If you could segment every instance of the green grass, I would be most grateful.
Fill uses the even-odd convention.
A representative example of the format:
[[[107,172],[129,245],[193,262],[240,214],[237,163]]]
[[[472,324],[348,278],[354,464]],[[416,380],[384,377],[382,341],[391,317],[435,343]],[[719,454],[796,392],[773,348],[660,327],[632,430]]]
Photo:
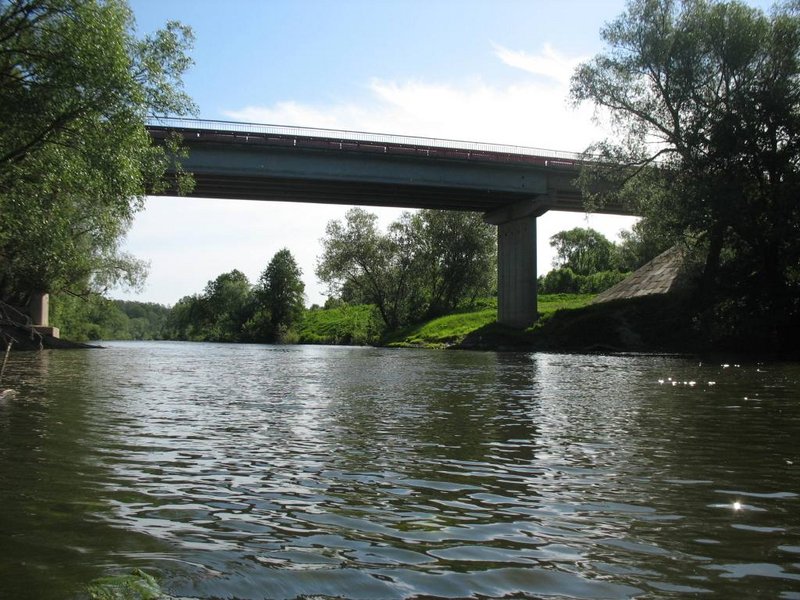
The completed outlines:
[[[580,308],[589,304],[596,294],[550,294],[548,295],[540,295],[538,299],[538,310],[540,315],[540,319],[548,317],[558,310]]]
[[[480,301],[480,307],[476,310],[469,310],[437,318],[423,323],[412,325],[390,335],[383,341],[386,345],[394,347],[417,347],[440,348],[461,343],[469,334],[496,323],[496,299]],[[587,305],[594,296],[593,294],[554,294],[538,296],[538,308],[541,322],[546,320],[558,310],[579,308]]]
[[[322,344],[350,344],[359,345],[382,344],[394,347],[417,347],[440,348],[460,344],[471,334],[479,331],[496,328],[497,306],[496,298],[483,298],[476,301],[472,307],[428,321],[412,325],[387,335],[381,340],[381,321],[374,307],[368,305],[350,306],[345,305],[329,309],[319,309],[308,311],[297,329],[299,343]],[[538,308],[540,316],[539,323],[546,321],[558,310],[584,307],[593,298],[593,294],[554,294],[538,296]],[[507,334],[524,334],[520,332],[503,332]]]
[[[495,321],[497,314],[495,308],[476,311],[452,314],[437,318],[423,323],[412,325],[390,335],[385,341],[387,346],[398,347],[410,347],[414,346],[435,347],[445,347],[459,342],[468,334]]]
[[[381,322],[374,307],[367,305],[345,306],[307,311],[301,324],[297,327],[297,331],[300,343],[318,344],[342,344],[365,345],[374,344],[379,341],[381,332]]]

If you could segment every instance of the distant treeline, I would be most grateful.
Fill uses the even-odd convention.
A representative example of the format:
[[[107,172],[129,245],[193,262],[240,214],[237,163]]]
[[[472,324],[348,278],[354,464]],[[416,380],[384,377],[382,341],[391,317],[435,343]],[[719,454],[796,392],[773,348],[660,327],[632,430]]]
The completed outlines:
[[[61,336],[67,339],[78,341],[111,340],[151,340],[164,339],[164,330],[171,308],[157,303],[107,299],[98,295],[83,297],[62,294],[51,297],[51,322],[60,328]]]
[[[54,299],[52,321],[69,340],[170,340],[267,343],[377,344],[404,328],[450,314],[463,313],[490,302],[494,307],[496,250],[494,232],[477,214],[428,211],[405,215],[381,233],[375,215],[353,208],[342,222],[332,221],[328,226],[316,274],[332,291],[324,307],[305,308],[302,273],[288,248],[278,251],[254,284],[236,268],[209,281],[201,292],[181,298],[173,307],[130,301],[108,300],[99,296],[58,296]],[[620,280],[647,257],[635,246],[639,239],[630,235],[618,247],[595,230],[579,228],[558,233],[550,239],[557,254],[553,270],[539,280],[539,293],[597,293]]]

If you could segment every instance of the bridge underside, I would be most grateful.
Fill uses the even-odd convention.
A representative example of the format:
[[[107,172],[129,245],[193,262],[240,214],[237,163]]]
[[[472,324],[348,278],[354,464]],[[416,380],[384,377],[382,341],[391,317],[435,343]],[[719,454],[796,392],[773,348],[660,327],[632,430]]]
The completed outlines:
[[[184,128],[149,127],[151,135],[158,142],[175,131],[182,136],[190,155],[183,162],[183,168],[194,175],[196,185],[191,196],[213,198],[263,200],[469,211],[482,212],[487,222],[498,226],[498,322],[515,327],[527,327],[537,320],[536,283],[536,218],[548,210],[585,212],[581,195],[573,183],[578,167],[577,162],[538,156],[391,143],[359,142],[353,140]],[[624,207],[614,206],[597,211],[615,214],[629,214]]]
[[[464,189],[455,194],[452,189],[431,186],[393,183],[389,184],[362,182],[307,180],[300,183],[296,178],[274,177],[250,177],[199,173],[194,171],[195,187],[191,195],[196,197],[297,202],[404,208],[415,209],[420,208],[484,212],[529,198],[531,194],[524,194],[486,190]]]

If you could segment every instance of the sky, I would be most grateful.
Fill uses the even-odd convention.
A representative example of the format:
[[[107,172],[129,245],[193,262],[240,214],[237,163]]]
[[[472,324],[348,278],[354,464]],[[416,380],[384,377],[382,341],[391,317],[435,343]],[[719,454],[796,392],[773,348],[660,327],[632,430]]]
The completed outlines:
[[[129,0],[140,36],[153,32],[175,19],[194,29],[194,65],[184,78],[185,88],[199,107],[199,118],[339,129],[519,145],[578,152],[609,133],[593,120],[591,106],[573,107],[568,98],[569,78],[577,65],[603,50],[599,29],[624,11],[624,0],[246,0]],[[349,206],[248,201],[152,197],[135,220],[123,249],[150,263],[149,278],[140,292],[117,289],[110,296],[173,305],[182,297],[201,292],[209,280],[237,268],[255,283],[276,252],[288,247],[302,269],[308,305],[324,303],[328,290],[313,274],[327,222],[343,218]],[[550,212],[537,220],[537,268],[540,274],[552,268],[551,234],[574,227],[594,227],[611,239],[634,223],[634,218]],[[371,209],[384,227],[400,215],[400,209]]]

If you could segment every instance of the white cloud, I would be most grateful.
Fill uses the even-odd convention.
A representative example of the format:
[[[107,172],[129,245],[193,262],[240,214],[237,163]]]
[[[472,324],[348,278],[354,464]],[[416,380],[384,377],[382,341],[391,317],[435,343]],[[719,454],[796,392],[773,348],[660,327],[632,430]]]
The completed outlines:
[[[520,66],[530,73],[545,74],[546,78],[522,76],[512,85],[498,86],[476,79],[458,85],[424,81],[393,81],[376,78],[368,83],[366,99],[324,105],[293,102],[281,102],[268,106],[251,106],[225,111],[227,117],[242,121],[340,129],[509,144],[574,151],[581,151],[603,134],[592,121],[592,110],[587,107],[573,109],[568,103],[568,79],[579,58],[565,58],[546,45],[540,55],[530,55],[496,46],[496,55],[506,63]]]
[[[231,119],[253,122],[456,139],[579,151],[604,135],[592,121],[590,109],[573,110],[567,104],[568,78],[579,59],[564,57],[547,44],[537,56],[496,46],[495,55],[504,63],[524,70],[512,85],[497,86],[476,78],[458,85],[423,81],[394,81],[376,78],[366,84],[367,98],[323,105],[287,100],[267,106],[249,106],[224,113]],[[242,270],[254,282],[276,251],[288,246],[302,268],[309,303],[324,303],[324,289],[313,273],[327,221],[342,218],[348,207],[261,202],[152,198],[130,233],[127,249],[151,263],[151,274],[141,298],[171,304],[184,295],[200,292],[208,280],[234,268]],[[593,226],[612,238],[620,228],[631,226],[633,219],[574,214],[550,213],[539,219],[538,268],[540,273],[550,269],[552,257],[548,237],[560,230],[577,226]],[[400,209],[375,209],[384,225],[399,216]]]
[[[584,61],[586,57],[567,57],[556,50],[547,42],[539,54],[530,54],[524,51],[509,49],[497,44],[494,45],[495,55],[506,65],[517,68],[532,74],[542,76],[550,79],[566,87],[573,72],[580,62]]]

